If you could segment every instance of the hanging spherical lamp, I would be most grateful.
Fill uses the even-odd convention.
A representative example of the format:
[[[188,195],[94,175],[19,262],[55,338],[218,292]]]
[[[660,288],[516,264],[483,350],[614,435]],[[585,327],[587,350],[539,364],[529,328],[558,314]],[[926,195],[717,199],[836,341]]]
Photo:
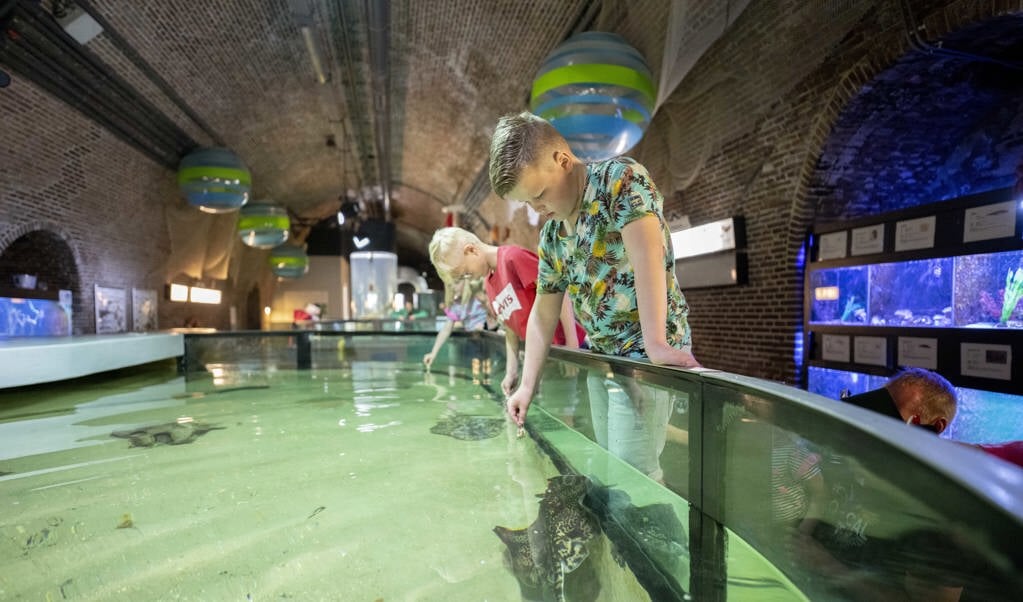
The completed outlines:
[[[650,122],[656,102],[656,88],[650,70],[641,54],[616,34],[601,32],[584,32],[573,36],[553,50],[546,58],[534,80],[530,104],[532,112],[550,122],[567,140],[573,152],[581,159],[588,162],[603,160],[625,153],[640,140]]]
[[[223,213],[236,210],[247,203],[251,187],[251,174],[240,159],[230,150],[223,148],[205,148],[192,152],[181,160],[178,172],[178,184],[190,204],[208,213]]]
[[[241,208],[237,226],[239,236],[243,243],[251,247],[262,249],[269,249],[277,246],[288,240],[290,227],[290,220],[286,210],[280,206],[266,202],[245,205]]]
[[[269,263],[271,271],[276,275],[283,278],[298,278],[306,274],[309,268],[309,258],[304,249],[290,244],[283,244],[276,247],[270,252]]]

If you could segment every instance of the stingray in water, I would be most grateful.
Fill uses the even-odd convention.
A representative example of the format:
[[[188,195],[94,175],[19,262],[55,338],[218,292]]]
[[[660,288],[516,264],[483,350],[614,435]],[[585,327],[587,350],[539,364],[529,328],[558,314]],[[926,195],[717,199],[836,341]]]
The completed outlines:
[[[156,425],[139,427],[132,429],[111,432],[111,437],[130,439],[132,447],[152,447],[159,444],[178,445],[192,443],[200,436],[212,430],[218,430],[226,428],[197,421],[189,422],[175,422]]]
[[[505,418],[461,414],[455,413],[442,419],[430,429],[433,434],[445,435],[462,440],[478,440],[496,437],[504,428]]]
[[[550,478],[546,490],[540,496],[538,516],[528,528],[515,530],[500,526],[495,526],[494,531],[507,547],[507,560],[520,585],[524,596],[531,599],[553,599],[562,602],[565,598],[565,580],[567,575],[580,567],[589,555],[589,545],[599,530],[595,519],[582,503],[589,485],[588,479],[580,475],[564,475]],[[599,587],[598,582],[589,585]]]

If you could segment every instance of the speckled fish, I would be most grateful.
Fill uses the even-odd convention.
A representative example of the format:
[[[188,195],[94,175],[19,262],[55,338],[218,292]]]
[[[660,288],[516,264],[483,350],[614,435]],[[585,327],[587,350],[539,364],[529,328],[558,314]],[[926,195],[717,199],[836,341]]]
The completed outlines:
[[[537,519],[526,529],[513,530],[498,526],[493,530],[508,548],[508,559],[512,570],[519,580],[524,594],[536,595],[538,590],[552,591],[556,600],[561,601],[565,599],[564,583],[567,574],[577,569],[589,555],[588,545],[597,533],[598,527],[594,518],[582,503],[589,483],[586,477],[579,475],[563,475],[549,479],[547,488],[540,497]]]
[[[504,428],[505,420],[501,418],[460,414],[457,413],[442,419],[430,429],[433,434],[445,435],[462,440],[478,440],[496,437]]]
[[[192,443],[200,436],[212,430],[218,430],[226,428],[197,421],[190,422],[175,422],[156,425],[139,427],[132,429],[111,432],[111,437],[130,439],[132,447],[152,447],[159,444],[178,445]]]

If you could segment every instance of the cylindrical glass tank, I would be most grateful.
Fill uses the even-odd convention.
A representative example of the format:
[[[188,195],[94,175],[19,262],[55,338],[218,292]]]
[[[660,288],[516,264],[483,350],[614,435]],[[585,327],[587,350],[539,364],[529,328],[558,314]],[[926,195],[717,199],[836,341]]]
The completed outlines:
[[[532,112],[550,122],[567,140],[574,154],[586,162],[605,160],[625,153],[640,140],[649,124],[656,102],[656,89],[652,75],[642,55],[618,35],[605,32],[584,32],[571,37],[552,51],[546,58],[534,80],[530,104]]]
[[[309,268],[309,259],[304,248],[302,248],[287,244],[283,244],[274,248],[271,252],[268,261],[272,272],[276,275],[283,278],[298,278],[306,274]]]
[[[268,249],[278,246],[288,240],[290,227],[290,221],[286,209],[271,203],[252,203],[241,208],[237,228],[239,236],[243,243],[254,248]]]
[[[223,148],[205,148],[192,152],[181,160],[178,172],[178,184],[190,204],[208,213],[223,213],[236,210],[247,203],[251,189],[251,174],[239,157],[230,150]]]
[[[389,252],[375,251],[371,252],[354,252],[350,254],[350,265],[353,314],[354,319],[380,318],[390,313],[390,305],[397,290],[397,276],[398,262],[396,254]]]

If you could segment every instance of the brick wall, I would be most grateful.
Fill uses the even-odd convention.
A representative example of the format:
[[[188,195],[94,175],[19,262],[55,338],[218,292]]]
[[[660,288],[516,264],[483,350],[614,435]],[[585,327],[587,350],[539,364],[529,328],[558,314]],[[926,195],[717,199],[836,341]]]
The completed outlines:
[[[647,164],[666,195],[666,211],[688,214],[694,226],[735,214],[747,217],[749,268],[749,286],[687,290],[696,355],[706,366],[795,384],[800,377],[803,294],[802,248],[808,229],[816,217],[869,215],[890,209],[893,195],[904,204],[931,202],[966,192],[967,187],[996,187],[1011,181],[1021,156],[1020,89],[994,94],[995,101],[978,108],[998,108],[990,121],[975,119],[976,108],[966,115],[960,110],[974,102],[987,102],[988,91],[951,103],[944,71],[954,69],[957,86],[966,89],[982,69],[978,64],[911,53],[897,2],[836,2],[754,2],[720,41],[704,56],[656,116],[645,140],[631,154]],[[1018,23],[1023,2],[931,2],[910,2],[929,39],[960,31],[969,33],[949,43],[979,51],[998,52],[997,38],[1018,46],[1021,35],[1001,29]],[[920,86],[909,105],[869,93],[876,79]],[[829,12],[827,22],[806,28],[803,15],[811,6]],[[954,174],[938,192],[929,184],[938,172]],[[956,138],[946,139],[949,124],[956,124]],[[873,140],[871,148],[858,153],[866,136]],[[871,132],[871,128],[897,126],[898,130]],[[891,190],[923,192],[914,195],[886,193]]]
[[[185,318],[193,315],[202,325],[227,327],[227,303],[221,306],[171,305],[164,297],[164,264],[170,248],[163,212],[164,203],[179,196],[173,172],[159,166],[84,117],[23,79],[18,78],[0,93],[0,122],[5,126],[0,141],[0,254],[11,248],[13,260],[25,265],[17,250],[33,239],[52,242],[52,252],[40,260],[33,272],[59,272],[57,285],[70,284],[74,298],[73,332],[77,334],[95,333],[94,285],[124,288],[130,301],[132,287],[159,291],[159,327],[181,326]],[[53,257],[75,262],[56,271],[48,268]],[[126,326],[132,328],[130,316]]]
[[[630,153],[648,166],[668,200],[666,211],[688,215],[695,225],[737,214],[746,216],[750,261],[749,286],[688,291],[696,354],[708,366],[788,382],[798,379],[799,334],[803,323],[801,249],[807,229],[815,218],[848,217],[886,210],[883,200],[922,190],[914,202],[928,202],[974,185],[995,186],[1008,180],[1020,157],[1021,128],[1018,95],[1012,90],[979,94],[971,102],[946,103],[942,121],[931,118],[941,104],[921,104],[925,98],[948,99],[941,90],[971,82],[992,91],[998,75],[939,57],[924,59],[910,50],[898,1],[803,0],[753,1],[729,31],[711,47],[659,111],[644,141]],[[248,291],[228,291],[223,306],[172,305],[163,298],[164,262],[171,249],[162,208],[178,196],[173,172],[158,166],[98,126],[18,77],[0,96],[0,254],[23,236],[38,230],[67,246],[58,253],[74,258],[75,332],[94,331],[92,290],[95,284],[159,290],[161,327],[179,326],[191,316],[205,326],[227,327],[228,305]],[[928,40],[943,38],[976,52],[1012,52],[1021,39],[1014,25],[1023,9],[1021,0],[909,0]],[[535,246],[535,229],[520,208],[516,214],[490,199],[479,208],[490,223],[511,224],[510,242]],[[309,172],[295,171],[290,180],[277,180],[269,153],[249,166],[263,175],[267,194],[299,184]],[[267,119],[240,119],[231,107],[206,99],[207,117],[228,132],[236,121],[262,122]],[[185,87],[187,63],[154,59],[157,68]],[[1001,106],[990,122],[961,116],[979,101]],[[960,132],[935,145],[934,128],[960,127]],[[282,118],[268,132],[283,132],[295,124]],[[265,76],[253,77],[253,95],[261,94]],[[331,190],[341,189],[337,168],[330,170]],[[873,147],[860,144],[873,127]],[[954,174],[933,186],[936,173]],[[636,42],[648,54],[658,45]],[[322,133],[307,143],[322,147]],[[300,44],[291,52],[303,62]],[[274,139],[262,136],[252,149]],[[888,82],[886,93],[872,92]]]

